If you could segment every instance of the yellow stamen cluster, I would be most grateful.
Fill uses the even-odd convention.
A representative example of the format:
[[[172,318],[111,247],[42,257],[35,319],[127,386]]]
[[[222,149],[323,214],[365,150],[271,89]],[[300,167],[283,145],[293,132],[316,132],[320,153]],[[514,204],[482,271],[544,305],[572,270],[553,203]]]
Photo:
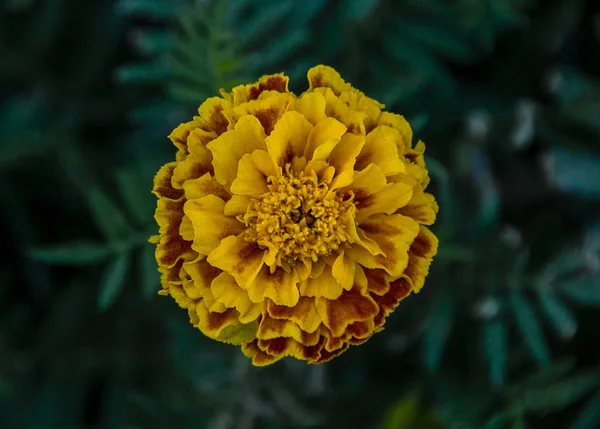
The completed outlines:
[[[306,175],[302,172],[295,174],[291,172],[288,164],[286,168],[286,174],[279,177],[271,176],[267,178],[269,192],[260,199],[253,200],[246,214],[239,219],[248,227],[246,238],[273,252],[275,256],[274,263],[278,266],[298,260],[309,258],[315,262],[321,257],[326,256],[338,249],[342,243],[347,241],[346,226],[344,220],[353,215],[355,208],[351,196],[345,199],[334,191],[330,190],[328,184],[318,181],[316,175]]]

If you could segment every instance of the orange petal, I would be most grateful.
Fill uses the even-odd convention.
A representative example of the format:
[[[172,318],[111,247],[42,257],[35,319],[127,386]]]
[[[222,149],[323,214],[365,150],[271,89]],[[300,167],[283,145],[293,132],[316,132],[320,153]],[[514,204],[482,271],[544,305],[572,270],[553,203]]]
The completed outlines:
[[[379,126],[369,133],[366,137],[366,142],[361,152],[356,159],[355,170],[361,170],[373,163],[379,166],[382,170],[385,176],[406,172],[406,168],[404,163],[400,158],[396,142],[402,139],[400,133],[393,128],[385,126]]]
[[[308,137],[313,128],[312,124],[300,113],[295,111],[287,111],[275,125],[273,132],[266,138],[266,143],[268,151],[276,165],[283,167],[288,163],[291,163],[294,157],[301,157],[304,152]]]
[[[180,258],[187,260],[195,259],[195,253],[191,248],[192,243],[183,239],[180,234],[180,228],[183,215],[183,207],[184,201],[174,201],[162,198],[158,200],[157,208],[155,214],[155,219],[159,227],[160,239],[156,249],[156,258],[159,266],[168,267],[173,267]]]
[[[214,195],[208,195],[204,197],[186,202],[184,208],[185,213],[190,219],[194,228],[194,241],[191,248],[204,255],[207,255],[217,248],[223,239],[230,236],[240,234],[245,228],[243,224],[234,218],[224,216],[223,211],[225,204],[223,200]]]
[[[437,253],[438,245],[438,239],[430,230],[421,225],[419,233],[412,244],[409,251],[409,261],[405,273],[412,281],[415,293],[423,287],[433,257]]]
[[[257,334],[257,338],[261,340],[270,340],[280,338],[292,338],[299,343],[306,346],[312,346],[317,344],[320,336],[318,332],[307,333],[294,323],[288,320],[282,319],[276,319],[271,317],[266,313],[261,320]]]
[[[208,261],[210,264],[227,272],[235,278],[238,285],[244,289],[248,289],[251,286],[263,265],[264,251],[260,249],[256,243],[245,241],[243,233],[236,236],[231,236],[223,239],[218,247],[209,254]]]
[[[255,150],[266,150],[265,137],[264,129],[256,117],[247,115],[241,117],[235,126],[234,130],[227,131],[211,142],[206,146],[213,154],[212,163],[214,167],[214,171],[217,181],[223,185],[228,189],[237,176],[239,160],[246,154],[251,153]]]
[[[384,296],[372,295],[372,297],[378,305],[380,310],[374,320],[376,328],[383,325],[387,316],[396,308],[400,301],[410,295],[412,287],[409,281],[406,278],[402,277],[390,283],[390,290]]]
[[[330,300],[323,298],[316,298],[316,308],[323,321],[324,325],[328,327],[334,336],[341,336],[344,332],[349,324],[374,318],[378,313],[379,309],[376,303],[371,297],[362,295],[357,288],[348,291],[344,291],[340,297],[335,300]]]
[[[268,152],[261,150],[257,150],[249,154],[245,154],[239,162],[237,178],[233,182],[231,186],[231,192],[238,195],[246,195],[255,197],[259,197],[268,192],[267,181],[267,177],[279,177],[279,172]]]
[[[303,332],[311,333],[315,332],[321,323],[321,318],[317,312],[314,299],[309,297],[301,296],[295,306],[291,307],[278,305],[271,301],[267,301],[267,311],[270,316],[275,319],[284,319],[292,321],[301,328]]]
[[[401,215],[389,215],[379,214],[371,217],[359,227],[365,232],[366,236],[376,242],[384,253],[383,255],[372,255],[369,251],[358,245],[354,245],[347,250],[350,257],[359,264],[367,268],[373,269],[377,268],[386,270],[392,277],[400,277],[408,265],[408,250],[411,243],[413,242],[419,231],[419,226],[416,222],[409,218]]]
[[[249,343],[243,344],[241,347],[243,354],[247,357],[252,359],[252,364],[259,367],[269,365],[274,363],[283,358],[283,354],[276,357],[268,354],[261,350],[258,346],[258,339]]]
[[[378,295],[382,295],[386,294],[389,290],[391,277],[383,270],[379,269],[370,269],[364,268],[365,275],[368,280],[368,288],[369,292]]]

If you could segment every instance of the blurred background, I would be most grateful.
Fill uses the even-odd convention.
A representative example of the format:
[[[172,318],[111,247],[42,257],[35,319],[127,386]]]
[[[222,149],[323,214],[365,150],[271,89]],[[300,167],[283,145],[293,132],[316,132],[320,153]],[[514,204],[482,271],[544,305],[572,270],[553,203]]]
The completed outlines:
[[[71,0],[0,0],[0,241],[0,426],[11,429],[194,429],[361,428],[404,429],[600,428],[600,4],[595,0]],[[319,63],[335,66],[346,80],[410,120],[417,138],[425,140],[433,189],[441,208],[434,230],[442,243],[423,292],[402,302],[381,333],[329,363],[314,367],[289,359],[266,368],[253,368],[237,348],[208,340],[189,324],[188,315],[169,298],[158,297],[159,281],[149,236],[156,232],[151,178],[160,165],[174,158],[175,149],[166,137],[179,122],[188,121],[205,98],[268,73],[284,71],[292,78],[291,89],[299,94],[307,88],[306,70]]]

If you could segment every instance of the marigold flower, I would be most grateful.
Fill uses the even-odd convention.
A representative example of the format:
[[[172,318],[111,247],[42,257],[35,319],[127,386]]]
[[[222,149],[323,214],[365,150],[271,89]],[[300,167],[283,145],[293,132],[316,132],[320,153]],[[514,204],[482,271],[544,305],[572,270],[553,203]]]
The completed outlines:
[[[162,283],[161,295],[171,295],[180,306],[188,310],[191,323],[212,339],[238,345],[255,365],[266,365],[288,356],[319,364],[341,354],[352,344],[360,344],[382,329],[386,318],[404,297],[421,289],[439,243],[427,226],[434,223],[438,207],[433,196],[425,192],[429,179],[423,156],[425,145],[420,141],[413,147],[411,127],[402,116],[382,111],[384,106],[347,84],[333,68],[318,65],[308,72],[309,90],[298,96],[288,91],[288,79],[283,73],[263,77],[254,84],[238,86],[228,93],[204,101],[194,119],[177,127],[169,137],[178,150],[175,161],[164,165],[156,175],[153,193],[159,198],[155,218],[161,230],[153,239]]]

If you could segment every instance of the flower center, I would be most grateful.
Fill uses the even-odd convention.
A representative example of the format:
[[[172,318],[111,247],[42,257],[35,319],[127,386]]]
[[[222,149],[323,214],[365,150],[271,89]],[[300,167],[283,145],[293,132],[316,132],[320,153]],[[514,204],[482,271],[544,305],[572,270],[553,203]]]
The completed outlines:
[[[246,239],[257,243],[262,247],[270,250],[272,256],[267,264],[282,266],[282,264],[309,258],[316,262],[319,257],[326,256],[338,249],[342,243],[348,240],[345,220],[354,213],[355,207],[351,196],[346,198],[331,191],[326,183],[319,183],[316,175],[306,175],[302,172],[297,174],[291,173],[289,163],[286,167],[286,173],[278,178],[271,176],[267,178],[269,192],[265,193],[262,198],[253,200],[249,206],[247,213],[239,219],[248,227],[246,231]]]

